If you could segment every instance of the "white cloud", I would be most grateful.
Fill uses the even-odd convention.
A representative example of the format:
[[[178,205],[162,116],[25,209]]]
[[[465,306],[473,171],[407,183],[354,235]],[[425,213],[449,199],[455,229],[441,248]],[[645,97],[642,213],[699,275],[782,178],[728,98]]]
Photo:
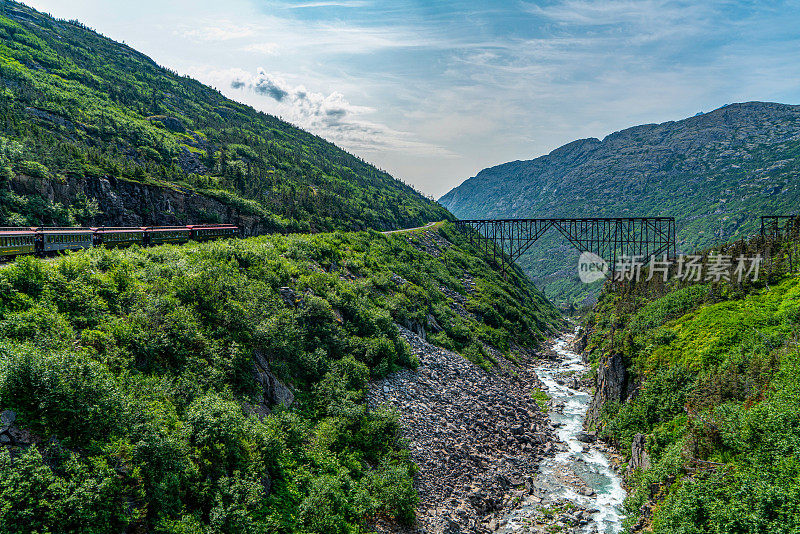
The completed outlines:
[[[248,91],[263,98],[254,105],[268,112],[276,114],[351,151],[374,151],[384,150],[397,151],[422,156],[454,157],[453,153],[438,145],[416,139],[413,134],[392,128],[368,118],[377,111],[371,107],[352,104],[341,92],[333,91],[327,94],[310,90],[301,84],[293,85],[282,76],[259,68],[254,74],[238,69],[206,74],[222,83],[227,79],[227,85],[234,90]]]
[[[260,43],[252,43],[243,47],[241,50],[247,52],[252,52],[260,54],[269,55],[276,55],[280,46],[276,43],[272,42],[262,42]]]
[[[250,37],[256,34],[256,28],[252,26],[238,24],[228,20],[209,22],[189,27],[185,26],[176,28],[175,33],[183,37],[195,40],[204,41],[226,41]]]

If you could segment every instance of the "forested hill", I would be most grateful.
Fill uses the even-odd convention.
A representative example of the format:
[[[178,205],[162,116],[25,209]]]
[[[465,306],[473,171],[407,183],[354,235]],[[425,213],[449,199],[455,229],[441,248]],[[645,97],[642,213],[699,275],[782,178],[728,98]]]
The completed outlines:
[[[772,103],[750,102],[730,105],[680,121],[638,126],[611,134],[601,141],[594,138],[575,141],[533,160],[512,162],[486,169],[443,196],[439,201],[459,218],[507,217],[664,215],[677,217],[679,248],[688,252],[755,232],[759,214],[796,212],[800,196],[798,178],[800,171],[800,106]],[[570,293],[563,280],[576,274],[569,246],[554,238],[532,248],[522,263],[539,283],[544,283],[549,296],[558,298]],[[569,271],[560,272],[564,265],[569,265]]]
[[[96,33],[74,21],[56,20],[18,3],[0,0],[0,179],[9,184],[0,186],[0,224],[160,224],[211,221],[239,222],[252,231],[286,230],[385,229],[414,226],[450,217],[444,209],[386,173],[322,139],[271,116],[225,98],[218,91],[155,64],[150,58]]]

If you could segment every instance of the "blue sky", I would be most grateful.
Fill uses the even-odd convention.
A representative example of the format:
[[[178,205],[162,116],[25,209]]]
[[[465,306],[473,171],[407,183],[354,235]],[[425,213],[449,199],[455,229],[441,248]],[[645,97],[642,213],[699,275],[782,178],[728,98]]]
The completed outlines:
[[[455,1],[365,0],[144,0],[130,1],[88,0],[26,0],[27,4],[61,18],[77,19],[108,36],[137,48],[162,64],[220,89],[225,95],[281,117],[337,143],[436,198],[485,167],[516,159],[531,159],[577,138],[599,137],[636,124],[677,120],[733,102],[756,100],[800,103],[800,2],[679,2],[652,0]]]

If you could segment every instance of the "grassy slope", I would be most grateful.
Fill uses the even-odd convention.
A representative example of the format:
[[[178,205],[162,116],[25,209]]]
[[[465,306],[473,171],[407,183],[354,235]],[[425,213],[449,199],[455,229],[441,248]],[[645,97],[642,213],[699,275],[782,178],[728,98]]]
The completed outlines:
[[[410,480],[413,469],[399,440],[396,414],[366,411],[362,401],[366,382],[401,366],[416,365],[393,323],[435,318],[444,330],[431,338],[490,368],[486,344],[506,352],[535,346],[559,320],[557,313],[518,271],[506,283],[495,269],[461,245],[445,249],[439,259],[415,247],[420,234],[387,236],[374,232],[263,237],[212,243],[124,250],[93,249],[48,262],[24,257],[0,272],[0,406],[18,412],[17,425],[39,435],[38,445],[27,449],[0,450],[0,521],[3,532],[117,532],[136,524],[148,532],[360,532],[366,518],[379,514],[411,520],[416,499]],[[273,371],[296,392],[297,401],[291,409],[278,409],[261,421],[242,407],[256,400],[251,367],[255,351],[265,354]],[[483,315],[484,322],[457,314],[441,287],[465,294],[467,310]],[[285,303],[278,290],[292,287],[300,301],[296,307]],[[458,244],[462,239],[447,226],[436,230]],[[464,288],[465,273],[476,281],[474,295]]]
[[[626,505],[631,526],[636,522],[644,503],[654,504],[652,524],[656,533],[687,533],[800,532],[800,466],[797,462],[800,430],[800,352],[795,341],[800,330],[800,276],[791,273],[785,262],[787,250],[793,250],[796,262],[796,244],[773,254],[779,263],[759,284],[744,285],[713,283],[676,287],[669,290],[641,287],[603,294],[589,321],[595,332],[589,344],[595,359],[612,351],[622,353],[639,391],[623,405],[606,405],[601,424],[605,436],[627,452],[636,433],[645,433],[653,468],[635,475]]]
[[[449,217],[447,211],[392,177],[326,141],[278,119],[227,99],[215,90],[156,65],[152,60],[128,47],[101,36],[75,22],[58,21],[15,2],[0,0],[0,180],[7,180],[15,172],[58,181],[70,176],[99,177],[104,176],[201,192],[253,214],[273,219],[276,229],[302,230],[361,229],[388,229],[415,226]],[[4,193],[0,201],[2,224],[62,224],[91,222],[94,211],[86,198],[74,197],[68,205],[56,205],[43,198],[22,198]]]

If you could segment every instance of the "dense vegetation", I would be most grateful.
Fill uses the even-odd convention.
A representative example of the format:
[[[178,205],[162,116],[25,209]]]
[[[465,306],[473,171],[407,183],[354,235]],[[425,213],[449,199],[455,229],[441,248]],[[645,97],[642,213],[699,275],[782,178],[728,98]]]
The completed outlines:
[[[489,345],[507,354],[535,346],[559,320],[557,313],[519,272],[512,272],[508,283],[447,227],[435,230],[388,236],[374,232],[281,236],[126,250],[94,249],[47,261],[25,256],[0,271],[0,407],[17,412],[17,426],[33,433],[31,447],[0,447],[0,531],[9,532],[255,532],[361,533],[372,516],[411,521],[416,500],[411,480],[414,469],[398,437],[398,414],[383,410],[368,410],[363,402],[367,382],[402,366],[417,365],[394,323],[428,325],[432,317],[442,330],[429,339],[460,351],[484,366],[491,367]],[[272,372],[295,392],[294,404],[258,408],[260,396],[252,370],[255,354],[265,357]],[[464,295],[466,313],[461,313],[445,292]],[[436,256],[427,252],[432,233],[450,238],[437,240]],[[466,288],[467,276],[476,286]]]
[[[750,256],[759,252],[768,259],[758,282],[640,283],[606,288],[587,323],[593,332],[588,347],[596,364],[605,365],[610,354],[621,354],[628,372],[627,400],[606,403],[598,425],[605,437],[629,454],[634,435],[644,433],[652,468],[634,473],[626,506],[629,527],[634,525],[646,511],[655,533],[777,533],[800,532],[800,388],[800,352],[796,342],[800,329],[800,277],[796,274],[798,242],[796,233],[792,239],[775,241],[757,238],[722,247],[725,254]]]
[[[215,90],[159,66],[144,55],[93,32],[74,21],[55,20],[15,2],[0,0],[0,224],[89,224],[100,215],[92,198],[75,194],[64,204],[42,195],[16,195],[8,191],[7,182],[20,174],[55,183],[105,177],[202,193],[246,213],[267,218],[275,230],[389,229],[415,226],[449,217],[445,210],[394,178],[322,139],[247,106],[228,100]],[[155,206],[148,206],[139,213],[148,224]]]
[[[760,215],[795,214],[800,197],[800,106],[760,102],[731,104],[685,120],[637,126],[613,133],[602,140],[585,138],[560,147],[548,154],[528,161],[516,161],[485,169],[442,197],[439,201],[459,218],[512,217],[576,217],[675,216],[679,249],[685,253],[756,234]],[[579,253],[554,231],[543,236],[519,262],[554,303],[575,303],[597,292],[578,282],[575,267]]]

